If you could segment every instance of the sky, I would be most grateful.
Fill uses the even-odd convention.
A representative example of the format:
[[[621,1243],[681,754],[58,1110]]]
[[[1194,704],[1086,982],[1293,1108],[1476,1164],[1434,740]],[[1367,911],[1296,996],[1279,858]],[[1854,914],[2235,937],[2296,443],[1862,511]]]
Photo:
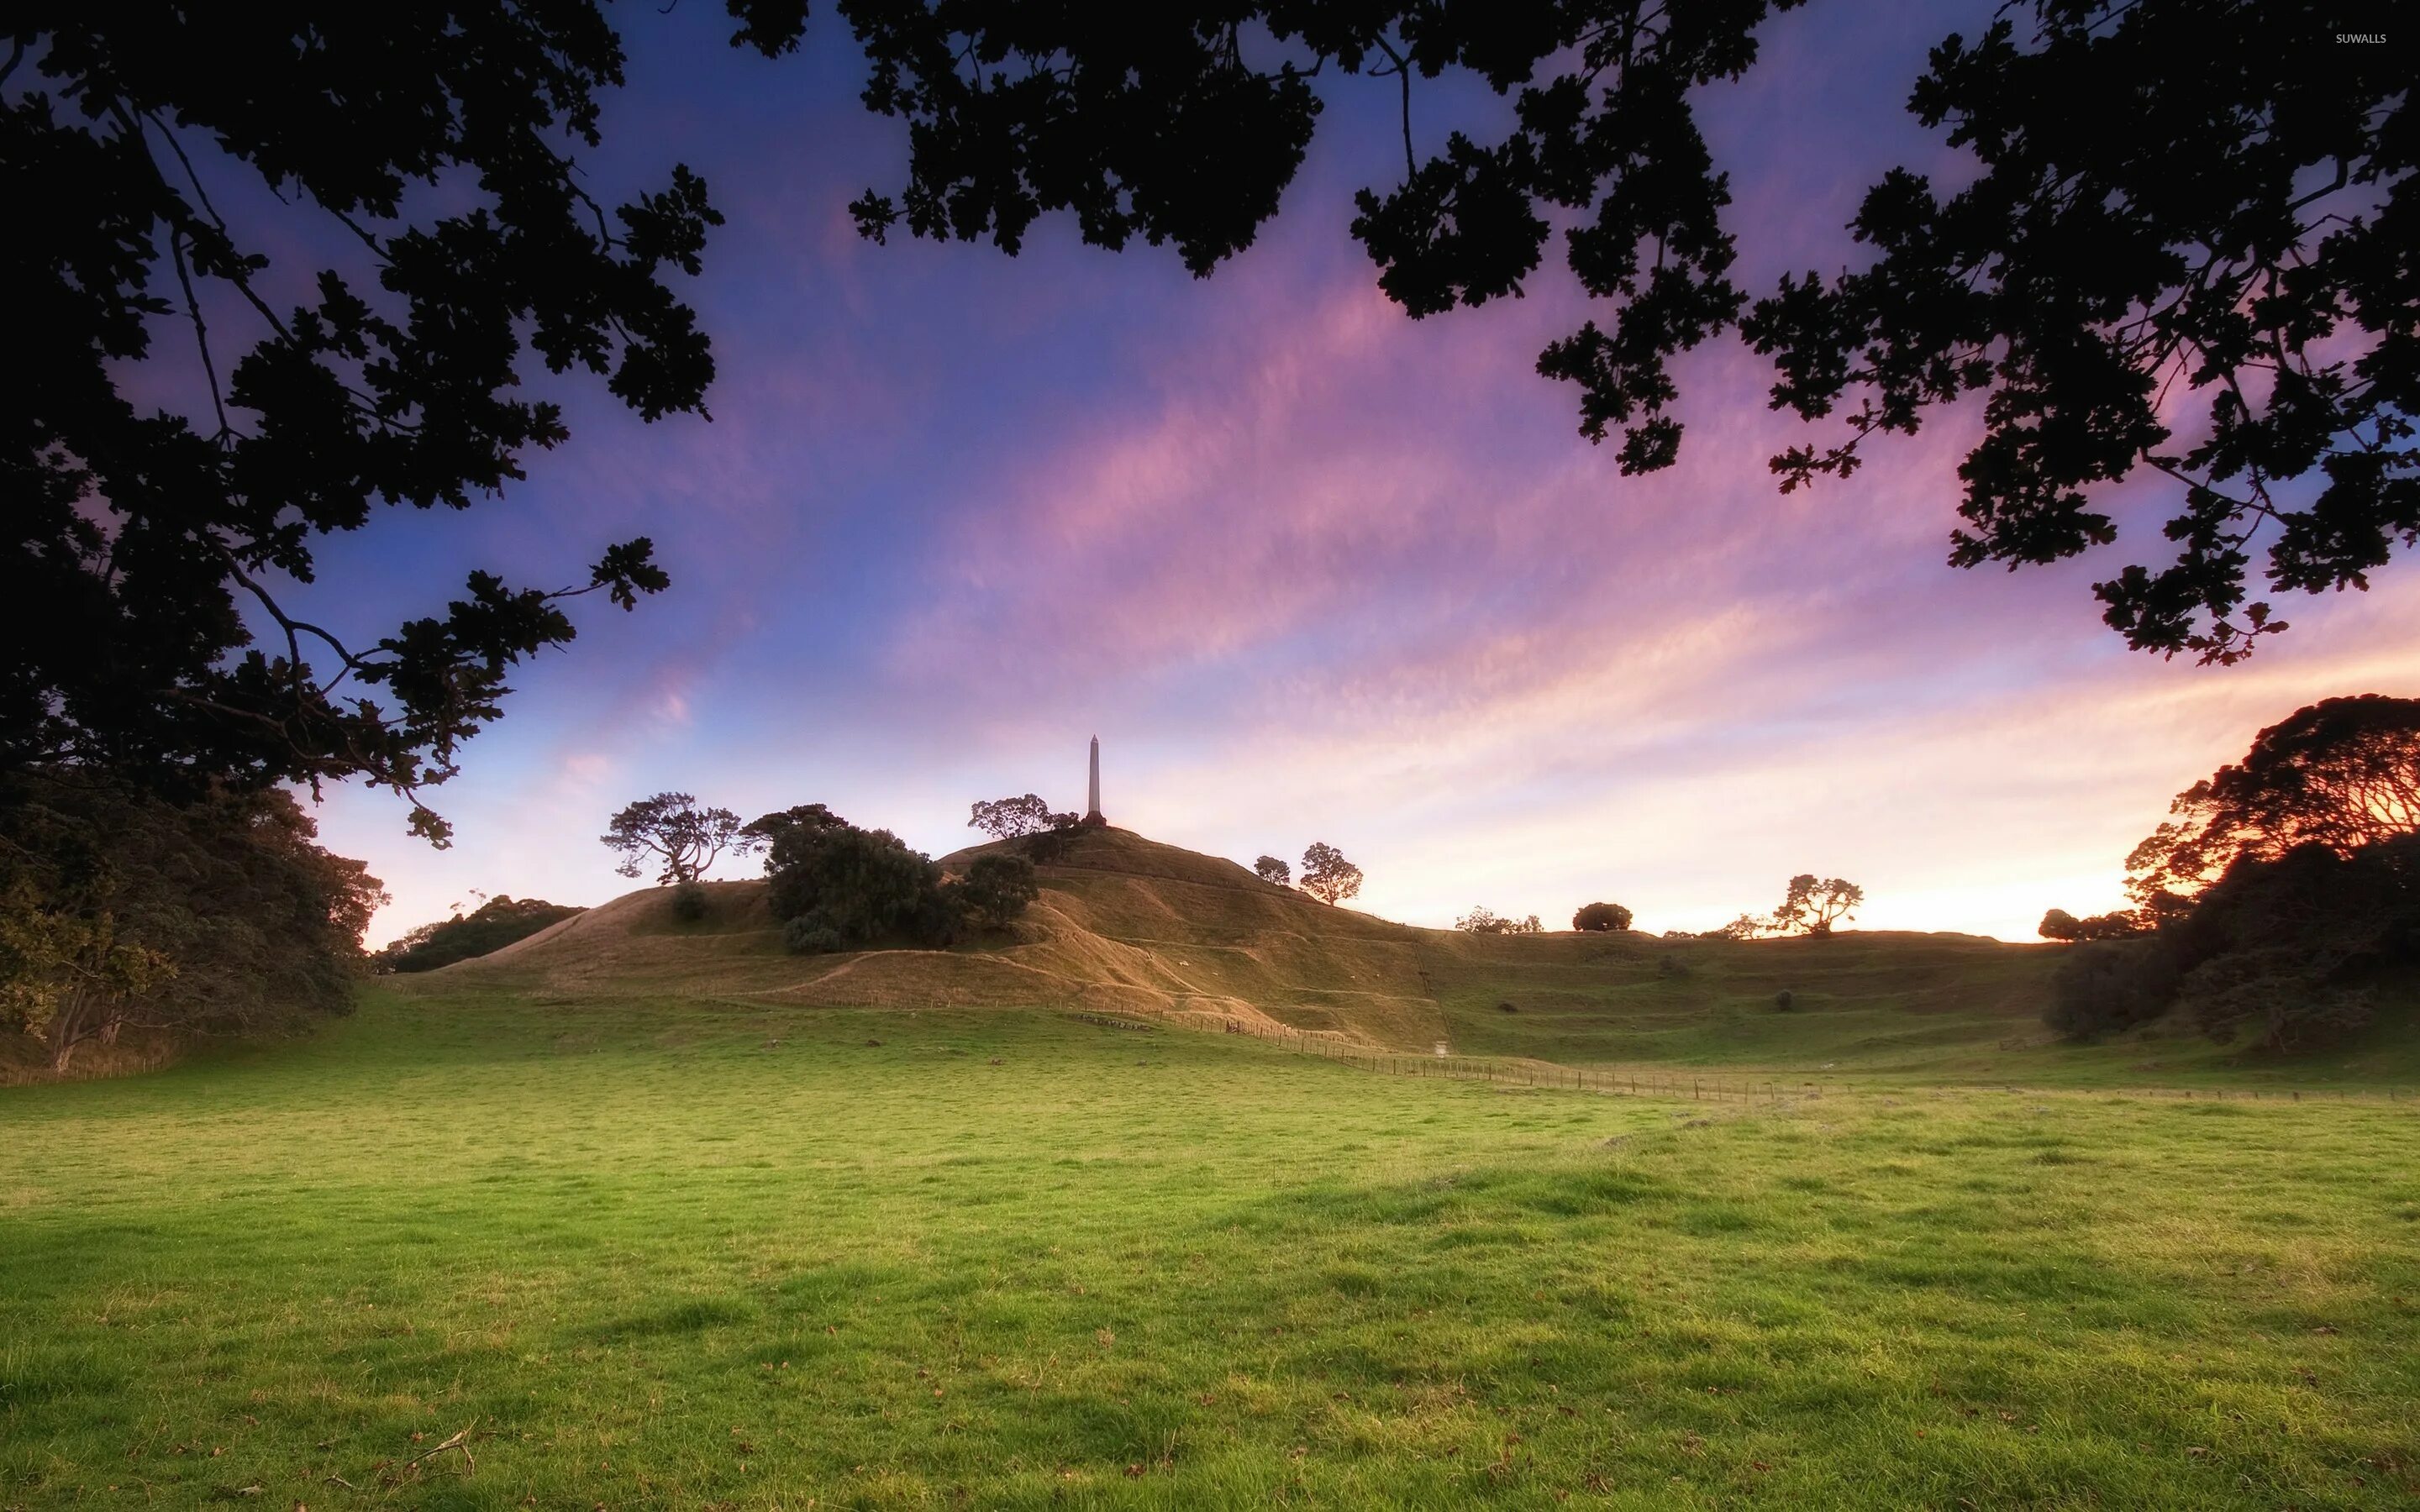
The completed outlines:
[[[2030,937],[2044,909],[2119,906],[2123,858],[2180,790],[2242,752],[2258,728],[2321,696],[2420,691],[2420,577],[2390,567],[2369,592],[2283,605],[2294,629],[2231,671],[2132,654],[2100,622],[2088,584],[2157,545],[2164,486],[2118,488],[2120,546],[2045,570],[1959,572],[1944,564],[1973,412],[1937,413],[1917,438],[1886,438],[1854,479],[1780,497],[1764,459],[1808,432],[1765,408],[1770,369],[1729,338],[1680,362],[1687,435],[1677,468],[1632,479],[1577,434],[1575,392],[1534,376],[1536,351],[1591,313],[1553,254],[1524,299],[1415,322],[1384,299],[1347,228],[1355,188],[1392,185],[1402,166],[1388,85],[1335,78],[1312,155],[1253,249],[1198,282],[1167,251],[1084,249],[1067,220],[1044,221],[1016,259],[986,246],[859,240],[845,204],[904,177],[904,129],[857,105],[861,66],[831,16],[817,16],[805,54],[774,62],[727,47],[719,6],[617,7],[631,78],[607,100],[596,184],[617,200],[691,163],[727,217],[687,290],[717,348],[710,414],[643,424],[593,384],[550,381],[574,434],[503,496],[458,516],[398,510],[323,546],[311,607],[366,639],[441,606],[474,566],[529,583],[574,583],[607,543],[651,534],[675,585],[630,615],[583,599],[577,642],[521,669],[504,718],[468,746],[462,776],[430,795],[458,834],[445,852],[411,838],[393,795],[332,788],[318,810],[323,844],[367,860],[392,894],[372,944],[494,893],[596,904],[630,888],[597,837],[623,803],[675,789],[742,815],[813,801],[937,856],[970,842],[972,801],[1030,792],[1080,809],[1088,737],[1100,736],[1108,818],[1156,840],[1243,861],[1332,842],[1365,870],[1359,909],[1438,926],[1477,905],[1560,926],[1589,900],[1627,903],[1645,930],[1702,929],[1774,904],[1800,871],[1862,884],[1861,926]],[[1761,67],[1703,95],[1703,126],[1732,179],[1744,287],[1857,255],[1843,228],[1865,187],[1896,162],[1954,179],[1962,165],[1901,109],[1928,45],[1989,15],[1989,1],[1815,6],[1767,26]],[[1415,96],[1418,145],[1499,117],[1492,97],[1445,84]]]

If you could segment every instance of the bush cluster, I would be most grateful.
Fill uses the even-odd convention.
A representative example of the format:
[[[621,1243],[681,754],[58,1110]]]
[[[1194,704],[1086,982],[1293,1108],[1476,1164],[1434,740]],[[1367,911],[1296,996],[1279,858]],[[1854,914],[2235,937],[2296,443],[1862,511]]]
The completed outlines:
[[[1631,909],[1618,903],[1596,902],[1582,906],[1574,916],[1573,927],[1575,931],[1604,933],[1627,931],[1631,928],[1634,917]]]
[[[1482,905],[1474,907],[1470,913],[1456,919],[1455,928],[1460,931],[1477,934],[1532,934],[1544,933],[1539,916],[1533,914],[1521,920],[1497,915],[1490,909]]]
[[[2341,854],[2320,843],[2302,845],[2272,860],[2247,855],[2153,933],[2079,944],[2055,975],[2045,1022],[2067,1038],[2090,1041],[2183,1009],[2202,1031],[2224,1042],[2247,1034],[2258,1048],[2287,1050],[2313,1048],[2369,1022],[2381,981],[2420,962],[2420,837],[2404,837]]]
[[[769,907],[784,926],[784,944],[795,953],[829,953],[887,943],[939,949],[954,943],[969,923],[1001,929],[1013,922],[1039,894],[1033,861],[1025,855],[998,852],[976,858],[962,878],[945,879],[937,864],[887,831],[861,829],[815,804],[765,816],[748,827],[765,837]],[[1052,833],[1044,829],[1024,836],[1028,841]]]

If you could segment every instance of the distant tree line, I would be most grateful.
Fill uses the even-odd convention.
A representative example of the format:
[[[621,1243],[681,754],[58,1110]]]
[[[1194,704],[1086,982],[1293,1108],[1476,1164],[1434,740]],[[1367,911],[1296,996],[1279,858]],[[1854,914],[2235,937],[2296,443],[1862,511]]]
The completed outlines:
[[[500,895],[486,900],[467,916],[458,911],[446,920],[420,925],[405,933],[367,958],[369,969],[377,974],[424,972],[491,953],[585,910],[576,906]]]
[[[2179,1012],[2222,1043],[2246,1036],[2257,1048],[2289,1051],[2323,1045],[2372,1021],[2382,991],[2420,961],[2420,700],[2365,695],[2321,701],[2260,732],[2244,758],[2179,795],[2167,818],[2128,857],[2130,909],[2082,919],[2054,908],[2040,932],[2075,947],[2055,976],[2046,1021],[2069,1039],[2090,1040]]]

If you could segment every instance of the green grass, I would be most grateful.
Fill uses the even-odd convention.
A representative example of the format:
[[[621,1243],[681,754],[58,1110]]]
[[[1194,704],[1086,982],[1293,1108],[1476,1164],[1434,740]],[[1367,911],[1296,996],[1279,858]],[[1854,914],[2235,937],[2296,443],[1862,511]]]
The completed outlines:
[[[126,1080],[0,1090],[0,1506],[479,1507],[1472,1505],[2314,1508],[2408,1506],[2420,1483],[2420,1125],[2411,1103],[2221,1103],[1956,1089],[1843,1094],[1755,1111],[1372,1075],[1234,1036],[1109,1030],[1046,1012],[880,1013],[682,1001],[535,1004],[434,981],[318,1035]],[[457,1452],[405,1463],[472,1423],[475,1470]]]
[[[2407,1088],[2420,1081],[2420,982],[2393,982],[2372,1026],[2327,1050],[2287,1057],[2212,1041],[2190,1022],[2161,1022],[2090,1046],[2060,1042],[2040,1022],[2060,946],[2017,947],[1970,936],[1849,932],[1827,939],[1652,942],[1623,936],[1598,943],[1572,935],[1473,942],[1427,971],[1455,1050],[1469,1055],[1533,1057],[1564,1065],[1639,1069],[1663,1077],[1695,1068],[1715,1077],[1920,1086],[1971,1084],[2114,1088],[2164,1087],[2264,1090]],[[1786,989],[1793,1001],[1785,1012],[1776,999]]]

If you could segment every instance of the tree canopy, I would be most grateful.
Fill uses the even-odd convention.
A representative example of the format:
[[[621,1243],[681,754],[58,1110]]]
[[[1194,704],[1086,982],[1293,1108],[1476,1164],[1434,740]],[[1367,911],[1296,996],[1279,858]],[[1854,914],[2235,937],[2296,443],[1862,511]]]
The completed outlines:
[[[1038,795],[1029,794],[1016,797],[973,803],[969,824],[997,841],[1016,839],[1051,829],[1073,827],[1078,817],[1071,813],[1054,813]]]
[[[2129,888],[2140,907],[2158,912],[2202,889],[2242,857],[2274,861],[2302,844],[2317,844],[2345,856],[2365,846],[2420,832],[2420,701],[2372,694],[2322,700],[2259,732],[2244,758],[2179,794],[2165,821],[2128,856]]]
[[[1698,122],[1759,59],[1758,27],[1804,0],[1578,0],[1551,6],[1299,3],[1150,6],[1117,14],[986,0],[860,0],[845,11],[873,65],[865,102],[911,128],[907,184],[852,206],[863,233],[989,241],[1014,254],[1040,214],[1069,210],[1090,244],[1170,243],[1198,276],[1249,245],[1300,164],[1322,110],[1312,81],[1326,69],[1387,82],[1400,96],[1404,179],[1357,193],[1353,224],[1388,297],[1417,317],[1526,293],[1559,227],[1566,268],[1601,314],[1541,352],[1538,372],[1576,387],[1582,434],[1618,440],[1624,473],[1672,466],[1683,440],[1672,359],[1733,328],[1776,366],[1772,402],[1834,432],[1771,458],[1784,492],[1856,471],[1877,432],[1915,433],[1935,409],[1979,395],[1983,434],[1965,458],[1952,563],[2015,567],[2073,557],[2118,539],[2105,488],[2145,471],[2169,484],[2171,561],[2128,564],[2095,586],[2107,622],[2138,649],[2231,663],[2286,624],[2248,589],[2256,548],[2271,593],[2351,588],[2420,536],[2420,202],[2407,56],[2337,39],[2380,25],[2377,8],[2304,0],[2011,0],[1979,35],[1943,38],[1907,96],[1911,113],[1973,166],[1953,188],[1882,164],[1852,224],[1864,265],[1790,277],[1754,301],[1736,280],[1730,185]],[[1510,124],[1492,140],[1422,131],[1415,94],[1447,73],[1469,77],[1514,102]],[[756,42],[796,39],[803,6],[731,0]]]
[[[1287,863],[1280,858],[1264,854],[1255,861],[1253,869],[1255,874],[1264,881],[1281,887],[1291,886],[1292,872]]]
[[[779,825],[765,856],[768,902],[775,918],[784,920],[792,950],[817,953],[859,947],[893,937],[925,947],[946,946],[955,937],[960,911],[957,900],[943,890],[941,873],[926,856],[910,849],[889,830],[865,830],[838,821]],[[996,901],[1007,908],[1009,886]]]
[[[1784,900],[1772,915],[1771,927],[1778,933],[1827,936],[1837,921],[1854,917],[1854,910],[1865,902],[1861,887],[1839,878],[1820,879],[1808,872],[1790,879]]]
[[[1312,842],[1302,856],[1299,884],[1302,890],[1328,904],[1334,905],[1358,894],[1364,878],[1361,870],[1347,859],[1334,847],[1325,842]]]
[[[1631,928],[1634,917],[1631,909],[1617,903],[1598,902],[1583,905],[1574,916],[1572,926],[1575,931],[1601,933],[1625,931]]]
[[[623,857],[615,871],[625,877],[639,877],[644,865],[660,862],[658,885],[692,884],[727,848],[745,855],[766,843],[764,835],[743,827],[736,813],[722,808],[702,808],[692,795],[668,792],[632,802],[613,816],[599,841]]]
[[[314,575],[314,538],[361,527],[382,506],[459,509],[521,477],[527,453],[568,439],[558,402],[525,393],[525,349],[549,374],[589,373],[645,419],[700,409],[713,369],[706,338],[668,280],[694,271],[714,212],[704,183],[684,167],[612,210],[592,197],[581,155],[599,146],[600,93],[622,81],[623,48],[594,5],[331,8],[280,0],[226,9],[36,3],[11,8],[0,83],[0,163],[13,214],[3,268],[20,311],[0,391],[0,464],[15,533],[0,571],[11,651],[0,686],[0,768],[59,761],[113,766],[163,792],[360,777],[411,797],[413,828],[442,844],[449,830],[417,795],[455,774],[460,745],[499,714],[512,667],[575,634],[563,602],[597,591],[626,608],[667,584],[644,537],[610,547],[566,587],[530,589],[475,571],[446,608],[363,642],[299,606]],[[273,269],[268,249],[293,246],[306,221],[353,248],[351,268]],[[225,212],[266,188],[293,211],[287,224],[246,224]]]
[[[995,853],[977,857],[954,885],[956,901],[970,918],[991,928],[1004,928],[1019,917],[1039,895],[1034,862],[1025,856]]]

